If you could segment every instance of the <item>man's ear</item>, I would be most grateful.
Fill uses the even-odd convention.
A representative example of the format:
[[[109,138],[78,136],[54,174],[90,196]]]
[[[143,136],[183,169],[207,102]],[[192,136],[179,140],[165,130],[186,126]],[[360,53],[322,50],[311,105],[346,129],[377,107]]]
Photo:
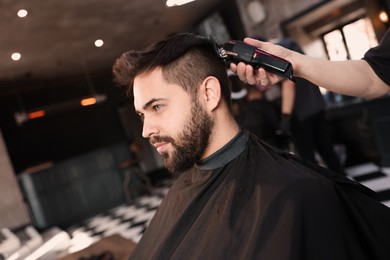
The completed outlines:
[[[218,105],[221,101],[221,86],[218,79],[212,76],[208,76],[203,82],[201,86],[201,96],[203,99],[209,111],[213,111]]]

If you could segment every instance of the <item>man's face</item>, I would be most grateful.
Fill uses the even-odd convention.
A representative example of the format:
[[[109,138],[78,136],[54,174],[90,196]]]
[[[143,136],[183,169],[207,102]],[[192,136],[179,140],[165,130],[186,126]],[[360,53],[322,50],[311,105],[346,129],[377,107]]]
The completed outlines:
[[[136,77],[134,83],[134,103],[136,111],[140,114],[143,119],[143,137],[148,138],[150,142],[157,150],[160,154],[167,169],[173,173],[179,173],[192,167],[202,156],[209,143],[213,122],[211,118],[199,103],[196,98],[192,99],[191,97],[181,86],[168,83],[163,79],[160,68],[148,74],[141,75]]]

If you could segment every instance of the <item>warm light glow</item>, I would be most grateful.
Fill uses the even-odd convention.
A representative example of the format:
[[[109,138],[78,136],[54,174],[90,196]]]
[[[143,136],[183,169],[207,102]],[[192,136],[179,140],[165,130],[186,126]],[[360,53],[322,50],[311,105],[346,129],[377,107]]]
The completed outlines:
[[[382,22],[387,23],[389,20],[388,16],[386,12],[382,10],[381,12],[380,10],[379,17],[379,18]]]
[[[21,56],[21,54],[19,53],[13,53],[11,56],[12,60],[16,61],[20,60]]]
[[[81,100],[81,102],[80,102],[82,106],[87,106],[96,104],[97,100],[96,102],[96,99],[93,97],[89,98],[86,98]]]
[[[196,1],[194,0],[167,0],[166,3],[167,6],[170,7],[183,5],[189,3],[193,1]]]
[[[28,13],[27,10],[23,9],[22,9],[18,11],[17,15],[22,18],[26,17]]]
[[[103,46],[104,43],[103,40],[99,39],[95,41],[95,45],[96,47],[100,47]]]
[[[28,113],[28,115],[27,115],[29,119],[34,119],[42,117],[46,116],[45,115],[45,111],[43,110],[39,110],[32,112]]]

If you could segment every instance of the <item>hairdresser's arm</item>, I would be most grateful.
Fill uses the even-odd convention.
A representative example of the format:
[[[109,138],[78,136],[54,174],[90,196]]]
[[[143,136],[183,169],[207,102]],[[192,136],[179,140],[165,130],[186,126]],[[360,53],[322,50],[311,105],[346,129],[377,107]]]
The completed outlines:
[[[295,90],[295,83],[289,80],[283,80],[281,83],[282,87],[281,88],[281,114],[283,115],[287,115],[291,116],[294,108],[295,96],[296,91]]]
[[[366,98],[373,98],[382,96],[388,93],[390,89],[388,85],[381,80],[375,73],[366,61],[362,60],[336,61],[331,61],[312,57],[298,53],[268,42],[261,42],[247,37],[244,41],[249,44],[254,45],[264,50],[291,62],[293,66],[295,76],[304,78],[330,91],[342,94]],[[237,73],[240,79],[251,84],[271,85],[281,80],[279,76],[267,72],[261,68],[254,71],[252,67],[240,62],[237,66],[233,64],[231,66],[232,71]]]

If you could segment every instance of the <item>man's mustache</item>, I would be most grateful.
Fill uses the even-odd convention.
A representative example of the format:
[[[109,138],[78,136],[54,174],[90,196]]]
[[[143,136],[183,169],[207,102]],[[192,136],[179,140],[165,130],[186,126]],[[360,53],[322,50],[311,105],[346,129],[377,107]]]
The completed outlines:
[[[164,142],[174,144],[175,142],[176,141],[172,138],[167,136],[154,136],[149,139],[149,143],[152,145],[156,144],[154,143]]]

